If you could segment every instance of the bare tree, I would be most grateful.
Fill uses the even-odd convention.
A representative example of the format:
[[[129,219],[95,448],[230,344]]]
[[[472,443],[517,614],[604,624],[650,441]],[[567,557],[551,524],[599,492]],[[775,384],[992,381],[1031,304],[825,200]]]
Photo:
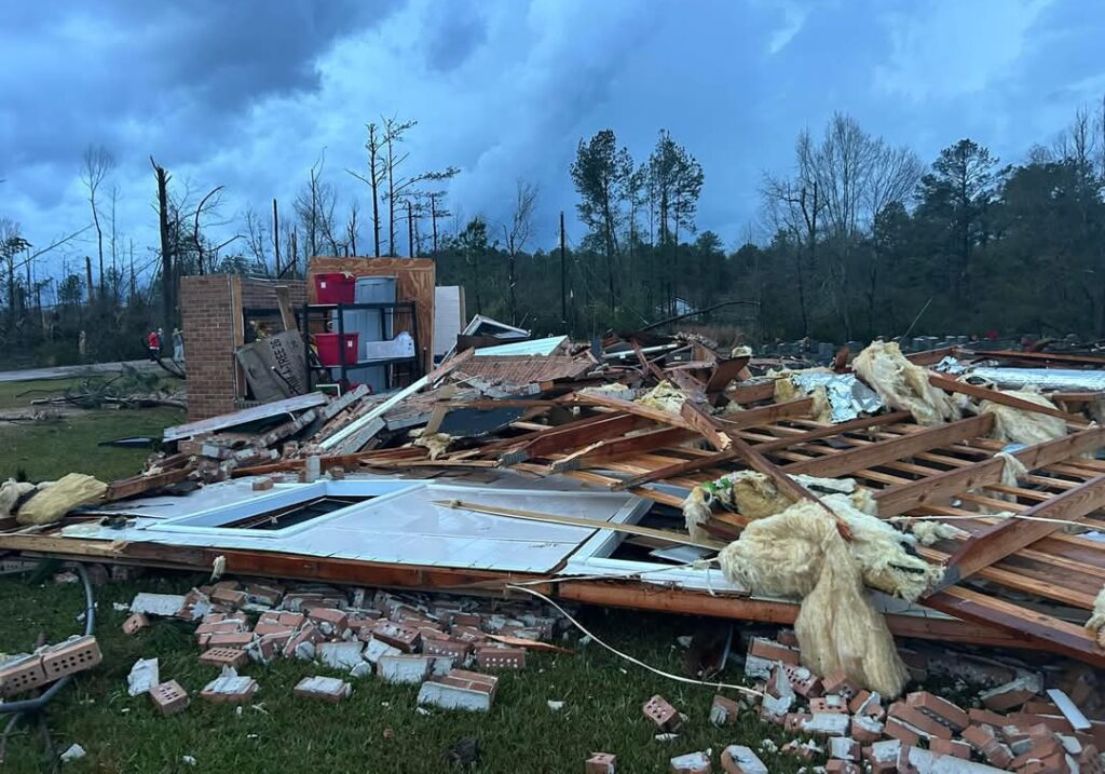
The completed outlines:
[[[168,184],[171,178],[166,169],[158,165],[151,155],[150,160],[155,173],[158,191],[157,195],[161,256],[162,294],[164,329],[169,330],[173,327],[175,316],[175,299],[176,279],[174,273],[174,259],[170,234],[170,219],[168,193]]]
[[[395,233],[397,220],[403,215],[397,215],[397,208],[409,199],[417,199],[416,187],[423,182],[439,182],[450,179],[459,173],[459,169],[452,166],[436,171],[427,171],[410,176],[404,176],[399,168],[408,160],[410,154],[399,148],[407,131],[417,125],[417,121],[400,121],[394,117],[382,119],[384,127],[382,142],[384,153],[383,163],[385,175],[386,189],[384,197],[388,204],[388,255],[397,255],[397,249]]]
[[[247,248],[255,264],[261,272],[268,272],[266,249],[267,240],[263,220],[251,207],[247,207],[244,214],[244,218],[246,230],[245,238],[247,243]]]
[[[104,267],[103,233],[96,199],[99,188],[108,174],[115,167],[115,161],[112,155],[105,147],[89,145],[86,149],[82,157],[83,166],[81,172],[81,179],[87,190],[95,229],[97,234],[97,241],[99,268],[100,295],[104,296],[104,284],[105,280]],[[91,287],[89,291],[91,296]]]
[[[196,250],[198,270],[201,275],[205,273],[205,251],[201,229],[201,216],[216,212],[221,202],[221,194],[225,186],[220,185],[211,190],[201,198],[194,212],[192,238]]]
[[[350,203],[350,212],[346,227],[346,238],[348,249],[349,256],[357,256],[356,240],[359,226],[358,222],[359,206],[355,196]]]
[[[331,184],[322,180],[325,158],[323,154],[310,168],[308,182],[297,195],[293,207],[303,227],[306,240],[306,248],[310,257],[319,255],[322,249],[328,245],[333,255],[339,255],[338,243],[334,237],[334,211],[336,203],[336,192]]]
[[[532,221],[538,193],[537,185],[517,179],[511,223],[502,225],[505,246],[508,254],[508,299],[512,325],[517,325],[519,321],[516,296],[517,282],[517,258],[519,253],[523,251],[532,233]]]
[[[367,127],[368,137],[365,147],[368,153],[368,174],[364,175],[347,169],[350,174],[368,185],[370,189],[372,205],[372,212],[374,256],[380,256],[380,231],[379,194],[386,170],[381,153],[383,148],[379,128],[376,123],[369,123]]]

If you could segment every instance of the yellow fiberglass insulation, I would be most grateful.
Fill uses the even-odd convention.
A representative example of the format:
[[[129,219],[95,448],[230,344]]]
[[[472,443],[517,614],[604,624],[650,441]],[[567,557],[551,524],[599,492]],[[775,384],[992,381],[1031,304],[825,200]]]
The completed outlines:
[[[32,525],[48,524],[58,520],[70,511],[80,506],[100,502],[106,493],[107,485],[88,475],[71,473],[48,486],[40,486],[37,492],[24,502],[17,512],[16,518],[19,524]]]
[[[775,403],[782,403],[806,397],[806,393],[791,379],[789,371],[773,372],[768,373],[775,379],[773,399]],[[832,423],[831,408],[825,386],[818,386],[808,395],[813,399],[813,403],[810,414],[819,422],[826,423]],[[829,369],[809,369],[809,370],[830,373]]]
[[[931,546],[942,540],[966,537],[969,533],[951,525],[934,520],[917,520],[911,525],[910,530],[922,545]]]
[[[994,418],[992,437],[1000,440],[1028,445],[1033,445],[1053,440],[1066,435],[1066,424],[1063,419],[1032,411],[1019,409],[989,401],[982,401],[979,408],[981,414],[992,414]],[[1057,408],[1049,399],[1037,392],[1022,390],[1003,393],[1044,407],[1053,409]]]
[[[447,451],[450,444],[454,441],[454,437],[445,433],[423,433],[421,431],[412,443],[415,446],[426,448],[429,452],[429,460],[436,460]]]
[[[638,404],[675,414],[679,414],[686,397],[680,389],[665,379],[655,387],[634,401]]]
[[[1096,597],[1091,618],[1086,622],[1086,627],[1094,631],[1099,631],[1105,628],[1105,585]]]
[[[805,501],[793,505],[777,515],[754,522],[744,529],[740,538],[721,551],[719,560],[725,576],[759,594],[802,598],[801,608],[795,626],[804,665],[821,675],[841,671],[866,688],[891,698],[900,694],[908,676],[883,617],[874,608],[863,586],[873,574],[881,583],[890,577],[888,569],[899,556],[912,562],[920,561],[906,553],[899,542],[900,537],[889,537],[867,523],[872,520],[896,535],[894,529],[853,508],[847,495],[831,495],[824,500],[854,529],[851,545],[840,536],[834,518],[816,503]],[[916,589],[902,589],[911,595]],[[885,550],[887,555],[875,556]]]
[[[25,495],[35,490],[35,485],[28,482],[18,482],[12,479],[10,479],[0,486],[0,517],[7,517],[11,515],[14,508]]]
[[[909,411],[920,425],[933,426],[958,418],[958,411],[952,399],[945,393],[929,384],[928,373],[925,369],[910,362],[903,356],[897,343],[876,341],[863,350],[853,361],[852,366],[857,375],[880,396],[885,403],[895,409]]]

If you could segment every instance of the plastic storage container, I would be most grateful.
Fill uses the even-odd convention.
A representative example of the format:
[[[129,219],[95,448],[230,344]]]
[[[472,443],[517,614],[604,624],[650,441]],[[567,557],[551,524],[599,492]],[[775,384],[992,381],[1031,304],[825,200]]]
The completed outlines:
[[[344,349],[344,362],[347,366],[357,362],[359,349],[359,333],[348,333],[341,335],[334,333],[321,333],[313,335],[315,342],[320,363],[327,366],[342,366],[342,353]]]
[[[356,277],[342,273],[326,273],[315,275],[315,281],[317,301],[320,304],[349,304],[354,303],[356,283]]]

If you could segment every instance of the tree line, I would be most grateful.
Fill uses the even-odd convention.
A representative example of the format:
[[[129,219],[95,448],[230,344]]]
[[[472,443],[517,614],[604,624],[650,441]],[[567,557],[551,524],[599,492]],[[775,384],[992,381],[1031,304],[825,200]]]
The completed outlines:
[[[541,193],[534,182],[519,179],[503,189],[505,218],[454,216],[446,184],[459,170],[417,168],[405,142],[418,123],[387,116],[365,126],[363,168],[334,171],[320,154],[289,207],[278,202],[226,216],[223,185],[197,189],[152,159],[151,196],[160,240],[139,254],[115,223],[119,190],[112,182],[115,160],[108,150],[92,145],[81,159],[81,180],[89,202],[90,223],[76,232],[40,245],[0,212],[0,352],[59,362],[135,356],[148,326],[172,327],[178,319],[176,288],[182,275],[216,272],[299,277],[313,254],[431,256],[438,262],[438,283],[464,285],[469,314],[482,313],[544,333],[568,331],[580,336],[638,327],[696,310],[717,308],[699,320],[735,330],[753,342],[808,337],[837,341],[906,334],[1036,333],[1105,336],[1105,101],[1097,109],[1082,109],[1056,138],[1033,146],[1021,160],[1005,164],[981,142],[965,137],[928,159],[864,130],[853,117],[838,113],[819,131],[800,131],[788,169],[766,169],[756,184],[761,204],[757,223],[727,245],[715,231],[698,229],[698,203],[708,178],[699,160],[664,129],[650,148],[630,150],[608,128],[580,140],[566,172],[576,192],[575,215],[556,248],[547,245],[558,224],[536,221]],[[365,187],[342,200],[334,175],[347,175]],[[35,270],[60,252],[65,255],[60,276]],[[72,250],[81,238],[93,247],[83,257]]]

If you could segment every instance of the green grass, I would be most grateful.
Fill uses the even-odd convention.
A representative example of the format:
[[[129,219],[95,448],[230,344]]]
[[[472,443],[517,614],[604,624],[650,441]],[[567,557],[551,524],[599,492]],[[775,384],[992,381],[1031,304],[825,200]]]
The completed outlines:
[[[167,408],[150,409],[105,409],[73,412],[54,420],[0,424],[0,480],[15,476],[21,470],[30,481],[52,480],[71,472],[87,473],[107,481],[137,474],[151,451],[147,449],[123,449],[97,446],[99,442],[128,436],[149,435],[157,437],[166,426],[184,421],[184,412]],[[62,392],[68,386],[76,385],[79,380],[54,380],[35,382],[0,383],[0,415],[6,410],[27,407],[31,400]]]
[[[199,771],[271,772],[288,771],[438,772],[448,770],[442,756],[459,738],[476,737],[482,754],[478,772],[578,772],[591,751],[616,753],[620,772],[661,772],[671,756],[712,747],[716,759],[725,744],[742,743],[756,747],[763,738],[786,741],[777,728],[747,716],[735,727],[715,728],[706,719],[714,690],[667,681],[619,659],[592,643],[570,655],[530,654],[525,671],[502,673],[497,697],[489,714],[432,710],[428,717],[415,712],[417,686],[390,686],[371,677],[354,681],[354,695],[337,705],[294,698],[292,688],[303,675],[340,673],[304,662],[279,660],[269,667],[251,664],[241,671],[259,680],[258,708],[209,704],[195,697],[185,714],[160,718],[146,696],[128,697],[125,678],[136,658],[159,657],[161,679],[175,679],[190,692],[197,692],[218,670],[199,664],[191,625],[162,619],[132,638],[120,633],[126,613],[113,611],[112,602],[128,602],[137,591],[184,591],[187,579],[151,578],[97,588],[98,614],[96,629],[105,662],[67,687],[50,706],[48,713],[53,742],[60,752],[76,741],[88,751],[86,759],[65,766],[65,771],[144,772]],[[9,578],[0,582],[0,650],[11,652],[29,648],[40,631],[53,642],[81,629],[75,617],[84,606],[79,584],[27,586],[26,581]],[[586,623],[617,647],[673,673],[680,674],[681,652],[674,638],[693,629],[691,620],[593,609],[586,613]],[[641,715],[641,704],[658,692],[690,717],[677,741],[656,742],[654,726]],[[44,747],[37,733],[23,733],[10,740],[5,771],[40,771]],[[801,765],[794,758],[762,755],[772,772],[796,771]],[[563,710],[551,712],[546,700],[565,701]],[[196,769],[180,764],[186,754],[198,760]],[[724,680],[740,681],[740,674],[729,671]]]

